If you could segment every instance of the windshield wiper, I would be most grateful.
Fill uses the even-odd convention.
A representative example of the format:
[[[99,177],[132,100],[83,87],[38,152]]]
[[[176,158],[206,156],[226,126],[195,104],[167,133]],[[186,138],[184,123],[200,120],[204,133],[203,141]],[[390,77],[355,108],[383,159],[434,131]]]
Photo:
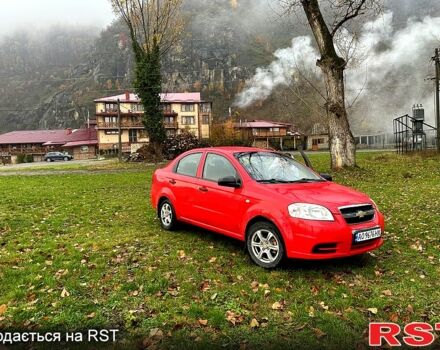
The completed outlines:
[[[322,182],[326,180],[319,179],[305,178],[300,178],[302,179],[291,181],[289,182],[294,183],[305,183],[318,182]]]
[[[292,181],[288,181],[279,179],[271,178],[273,179],[264,179],[256,180],[257,182],[262,183],[274,183],[272,184],[281,183],[289,183]]]

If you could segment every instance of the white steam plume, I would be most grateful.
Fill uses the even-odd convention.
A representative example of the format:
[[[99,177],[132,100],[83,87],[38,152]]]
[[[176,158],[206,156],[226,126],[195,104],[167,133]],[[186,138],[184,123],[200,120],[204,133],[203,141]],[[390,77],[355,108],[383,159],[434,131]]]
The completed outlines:
[[[429,60],[434,50],[440,43],[440,17],[426,17],[421,20],[409,19],[405,28],[394,31],[392,23],[393,17],[392,13],[388,12],[373,21],[365,23],[357,40],[353,59],[349,64],[346,74],[347,102],[349,103],[361,92],[359,103],[373,103],[373,107],[368,109],[367,119],[374,115],[391,115],[395,118],[400,113],[406,113],[413,103],[423,102],[428,105],[428,116],[432,105],[432,86],[424,80],[429,72]],[[321,72],[316,67],[316,60],[319,56],[309,37],[299,37],[292,40],[292,47],[275,51],[276,60],[265,68],[258,68],[255,75],[247,82],[244,90],[237,96],[235,105],[242,108],[247,107],[257,101],[266,99],[277,86],[294,84],[295,72],[299,69],[303,72],[312,72],[319,77]],[[340,41],[343,45],[353,40],[347,32],[341,32]],[[386,90],[386,96],[382,93]]]
[[[277,50],[273,55],[277,58],[268,67],[262,68],[257,68],[254,76],[246,82],[246,87],[238,96],[234,105],[244,108],[259,100],[263,100],[270,96],[274,88],[280,85],[287,85],[291,84],[293,77],[299,66],[303,66],[307,70],[316,65],[316,61],[318,57],[316,51],[311,45],[311,38],[306,36],[302,36],[293,39],[291,47]]]

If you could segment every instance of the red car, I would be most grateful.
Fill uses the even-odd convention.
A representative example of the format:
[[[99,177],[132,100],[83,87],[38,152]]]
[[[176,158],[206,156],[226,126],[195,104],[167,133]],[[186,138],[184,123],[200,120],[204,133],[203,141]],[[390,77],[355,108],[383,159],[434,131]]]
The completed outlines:
[[[248,252],[255,263],[266,268],[272,268],[278,265],[283,258],[324,259],[344,257],[361,254],[378,248],[383,244],[384,218],[373,201],[367,195],[327,180],[307,167],[286,155],[262,149],[243,147],[217,147],[191,150],[179,156],[164,168],[156,170],[153,176],[151,195],[152,205],[156,208],[162,227],[167,230],[173,230],[179,221],[191,224],[229,236],[246,242]]]

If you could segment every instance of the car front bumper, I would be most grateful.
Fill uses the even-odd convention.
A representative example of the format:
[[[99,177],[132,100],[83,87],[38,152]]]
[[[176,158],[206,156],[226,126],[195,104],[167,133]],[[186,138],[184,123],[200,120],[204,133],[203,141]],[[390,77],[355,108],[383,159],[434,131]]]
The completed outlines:
[[[344,219],[340,214],[333,214],[336,220],[329,222],[304,220],[292,218],[286,233],[287,239],[285,239],[287,256],[290,258],[311,259],[324,259],[341,258],[361,254],[378,248],[383,244],[384,224],[384,218],[382,214],[377,212],[372,220],[357,224],[347,224]],[[360,243],[354,243],[353,236],[355,231],[377,228],[380,227],[382,231],[381,237]]]

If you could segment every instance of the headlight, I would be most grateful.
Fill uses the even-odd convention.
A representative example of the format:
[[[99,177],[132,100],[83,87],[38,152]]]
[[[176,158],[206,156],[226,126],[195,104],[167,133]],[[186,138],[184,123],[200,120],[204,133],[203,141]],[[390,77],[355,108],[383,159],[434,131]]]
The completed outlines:
[[[331,213],[328,209],[322,206],[313,204],[301,203],[295,203],[288,206],[288,210],[291,217],[305,219],[309,220],[330,221],[334,221],[333,215]]]

